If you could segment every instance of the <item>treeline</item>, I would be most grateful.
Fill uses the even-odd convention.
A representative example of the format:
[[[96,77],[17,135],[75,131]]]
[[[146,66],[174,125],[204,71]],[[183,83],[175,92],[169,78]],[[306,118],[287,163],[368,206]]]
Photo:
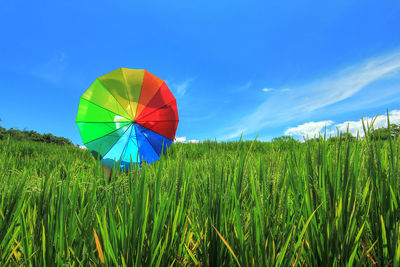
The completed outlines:
[[[0,140],[5,140],[9,138],[14,140],[23,141],[31,141],[49,143],[59,144],[66,145],[73,145],[73,144],[69,139],[62,137],[58,137],[48,133],[46,134],[41,134],[35,131],[31,130],[20,130],[11,128],[7,130],[4,128],[0,126]]]

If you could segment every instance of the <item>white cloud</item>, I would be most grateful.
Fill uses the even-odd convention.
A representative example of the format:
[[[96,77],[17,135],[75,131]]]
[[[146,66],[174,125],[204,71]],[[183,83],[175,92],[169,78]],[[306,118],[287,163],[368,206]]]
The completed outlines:
[[[278,91],[283,92],[287,92],[291,90],[288,88],[279,89],[271,88],[263,88],[262,91],[267,92]]]
[[[313,138],[315,136],[319,136],[320,133],[324,135],[325,125],[327,128],[326,130],[327,136],[336,136],[338,132],[347,132],[348,128],[350,133],[354,136],[360,135],[358,136],[362,137],[365,135],[364,132],[362,120],[361,119],[357,121],[345,121],[345,122],[332,125],[334,121],[327,120],[329,121],[309,122],[287,129],[284,134],[293,136]],[[375,129],[387,127],[387,115],[380,115],[375,118],[367,117],[362,118],[366,127],[371,126],[374,120],[373,127]],[[390,124],[400,124],[400,110],[392,110],[389,114]]]
[[[270,92],[276,90],[272,88],[263,88],[262,90],[265,92]]]
[[[175,137],[174,142],[178,143],[182,143],[186,142],[186,137]]]
[[[396,52],[380,57],[370,59],[360,64],[354,65],[336,73],[302,86],[291,88],[291,94],[287,94],[280,90],[270,96],[251,113],[237,120],[237,123],[232,126],[225,129],[226,133],[220,139],[229,139],[239,137],[242,132],[245,135],[258,132],[268,126],[279,125],[284,125],[291,121],[301,120],[314,114],[322,108],[338,103],[351,97],[362,90],[369,84],[387,77],[392,74],[400,75],[400,50]],[[387,97],[393,97],[398,96],[394,90]],[[342,113],[347,110],[341,110]],[[350,106],[347,108],[355,108]]]
[[[329,120],[325,121],[313,122],[309,122],[287,129],[284,133],[285,135],[298,136],[309,138],[312,138],[319,135],[324,128],[329,126],[333,124],[333,121]]]
[[[336,134],[338,129],[341,132],[347,132],[347,128],[349,128],[349,132],[356,137],[358,133],[361,137],[364,136],[364,131],[362,121],[361,119],[357,121],[348,121],[334,125],[333,130],[332,128],[330,134],[334,135]],[[383,127],[387,127],[387,115],[380,115],[375,118],[365,117],[364,118],[364,123],[366,127],[371,125],[374,119],[375,119],[374,123],[373,124],[374,129],[382,128]],[[390,124],[400,124],[400,110],[394,110],[390,112],[389,113]]]
[[[175,138],[174,142],[179,143],[199,143],[200,141],[195,139],[187,140],[185,136],[181,137],[175,137]]]
[[[79,148],[82,149],[87,150],[87,147],[83,145],[80,145]]]

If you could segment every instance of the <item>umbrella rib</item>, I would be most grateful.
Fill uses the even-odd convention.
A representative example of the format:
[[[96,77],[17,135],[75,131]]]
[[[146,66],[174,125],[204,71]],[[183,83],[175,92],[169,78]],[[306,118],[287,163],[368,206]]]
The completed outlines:
[[[142,133],[140,129],[137,130],[146,138],[146,139],[151,146],[155,153],[159,156],[161,155],[159,154],[158,154],[153,145],[146,136],[146,135]],[[136,132],[136,128],[135,126],[135,130]],[[149,130],[151,131],[150,128]]]
[[[145,120],[140,120],[135,123],[142,122],[167,122],[178,121],[179,123],[179,120],[149,120],[143,121]]]
[[[103,124],[108,128],[112,130],[110,133],[115,131],[116,130],[117,130],[127,125],[132,122],[96,122],[94,123]],[[109,125],[112,124],[119,124],[117,123],[124,124],[123,126],[116,128],[115,128]],[[75,123],[86,124],[91,124],[91,122],[77,122]]]
[[[85,98],[80,97],[82,98],[80,99],[83,99],[98,107],[108,111],[112,113],[120,116],[130,121],[133,121],[129,118],[127,118],[121,114],[118,114],[114,112],[99,105],[93,102],[92,101]],[[114,95],[113,98],[115,99]],[[119,102],[118,104],[120,105]],[[78,122],[77,120],[76,122]]]

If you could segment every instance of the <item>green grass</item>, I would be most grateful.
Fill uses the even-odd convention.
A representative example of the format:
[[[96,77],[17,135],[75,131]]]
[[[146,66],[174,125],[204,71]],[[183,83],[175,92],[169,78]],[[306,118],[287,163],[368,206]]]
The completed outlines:
[[[73,147],[6,140],[0,142],[0,265],[25,265],[29,266],[64,265],[87,266],[93,265],[166,266],[198,265],[203,266],[299,266],[363,266],[367,265],[400,266],[400,169],[399,164],[400,140],[372,141],[367,138],[354,142],[340,142],[274,143],[248,142],[185,144],[174,144],[160,160],[151,165],[125,173],[114,172],[110,182],[103,178],[103,170],[89,152]]]

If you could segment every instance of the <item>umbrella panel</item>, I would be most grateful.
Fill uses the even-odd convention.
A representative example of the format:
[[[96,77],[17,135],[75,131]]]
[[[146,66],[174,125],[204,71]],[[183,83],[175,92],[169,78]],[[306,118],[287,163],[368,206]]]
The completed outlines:
[[[140,125],[167,138],[171,140],[174,140],[177,127],[179,121],[147,121],[143,122],[136,122]]]
[[[136,113],[138,117],[139,116],[160,88],[164,81],[160,79],[155,76],[149,72],[145,70],[144,75],[143,82],[138,105]]]
[[[79,108],[76,120],[78,122],[128,122],[131,120],[108,110],[101,107],[81,97],[80,101]]]
[[[147,121],[177,121],[179,120],[177,111],[176,100],[173,101],[159,108],[153,112],[145,116],[140,116],[136,121],[140,123],[140,122]]]
[[[128,141],[121,157],[122,163],[124,165],[127,167],[132,163],[130,162],[135,163],[139,162],[138,143],[137,145],[136,135],[134,127],[134,123],[131,128],[131,132]]]
[[[88,149],[94,156],[96,159],[99,155],[101,160],[109,151],[123,134],[127,131],[130,126],[131,125],[127,125],[123,127],[100,138],[94,140],[85,144],[85,145]]]
[[[149,164],[150,164],[159,159],[159,155],[154,148],[150,142],[146,137],[140,130],[138,125],[136,123],[135,125],[135,129],[138,146],[139,152],[140,162],[145,161]]]
[[[177,127],[179,121],[176,104],[176,99],[170,103],[147,115],[138,119],[136,122],[137,123],[147,128],[172,140],[174,139]]]
[[[135,116],[139,99],[141,92],[144,76],[144,70],[131,69],[121,68],[122,73],[124,78],[126,88],[127,88],[129,98],[131,102],[132,112],[132,118],[135,118]]]
[[[117,163],[120,162],[126,149],[132,129],[133,129],[132,124],[131,124],[127,130],[117,141],[111,148],[104,156],[101,160],[100,162],[103,164],[112,168],[115,165],[117,168]]]
[[[165,152],[168,147],[172,144],[172,140],[169,139],[157,133],[138,124],[136,124],[136,128],[148,141],[157,154],[157,155],[161,155],[162,152]]]
[[[104,123],[82,122],[77,122],[77,125],[79,129],[82,139],[85,144],[89,142],[102,137],[110,133],[131,123],[132,122],[121,122],[113,123],[115,122],[105,123]]]
[[[119,168],[128,168],[132,162],[132,164],[138,163],[140,164],[144,161],[150,164],[159,159],[161,152],[166,150],[171,144],[173,141],[140,125],[133,123],[121,128],[105,136],[85,144],[95,157],[100,156],[100,162],[103,164],[112,168],[120,163]]]
[[[110,92],[107,88],[106,89],[99,79],[96,79],[93,83],[88,89],[82,96],[81,98],[85,99],[103,108],[123,117],[133,120],[133,117],[125,111],[125,110],[117,100]]]
[[[131,102],[131,96],[126,87],[126,82],[121,69],[118,69],[114,71],[102,76],[98,78],[104,86],[114,97],[118,102],[130,116],[131,118],[135,118],[133,116],[133,108]]]
[[[174,101],[175,99],[174,97],[165,83],[163,83],[160,88],[142,112],[136,116],[136,120],[139,120],[144,117],[156,111],[166,105]]]

